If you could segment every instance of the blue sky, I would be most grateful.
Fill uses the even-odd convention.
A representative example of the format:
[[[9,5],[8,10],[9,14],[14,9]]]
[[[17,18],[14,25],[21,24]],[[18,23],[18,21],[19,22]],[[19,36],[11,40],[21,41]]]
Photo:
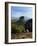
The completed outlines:
[[[28,17],[28,18],[32,18],[32,8],[30,7],[23,7],[11,6],[11,18],[13,18],[13,17],[17,18],[21,16]]]

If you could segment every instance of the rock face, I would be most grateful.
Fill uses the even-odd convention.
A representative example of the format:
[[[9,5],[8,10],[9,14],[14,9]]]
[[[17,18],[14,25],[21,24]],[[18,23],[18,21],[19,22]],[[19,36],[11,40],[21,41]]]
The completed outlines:
[[[32,19],[28,20],[25,24],[25,28],[26,32],[32,32]]]

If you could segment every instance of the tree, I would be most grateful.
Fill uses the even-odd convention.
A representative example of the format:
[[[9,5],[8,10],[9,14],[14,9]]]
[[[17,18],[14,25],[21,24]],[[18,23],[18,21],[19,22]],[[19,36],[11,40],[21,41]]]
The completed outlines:
[[[22,24],[24,24],[24,16],[21,16],[19,19],[19,23]]]
[[[22,22],[24,21],[24,16],[22,16],[18,19]]]

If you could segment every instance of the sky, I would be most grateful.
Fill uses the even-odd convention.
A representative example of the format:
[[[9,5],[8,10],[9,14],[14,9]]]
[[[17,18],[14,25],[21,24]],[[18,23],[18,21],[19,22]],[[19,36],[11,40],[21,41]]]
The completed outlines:
[[[23,7],[11,6],[11,18],[13,18],[13,17],[17,18],[21,16],[28,17],[28,18],[32,18],[32,8],[30,7]]]

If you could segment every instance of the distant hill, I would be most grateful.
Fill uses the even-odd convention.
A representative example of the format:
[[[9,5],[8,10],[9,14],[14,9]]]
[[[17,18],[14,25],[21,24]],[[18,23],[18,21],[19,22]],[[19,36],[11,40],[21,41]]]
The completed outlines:
[[[19,20],[20,17],[16,18],[17,17],[14,17],[10,20],[14,22],[15,22]],[[25,16],[24,19],[25,23],[26,22],[32,18],[30,18]]]
[[[26,23],[32,23],[32,19],[28,19],[30,20],[26,21]]]

